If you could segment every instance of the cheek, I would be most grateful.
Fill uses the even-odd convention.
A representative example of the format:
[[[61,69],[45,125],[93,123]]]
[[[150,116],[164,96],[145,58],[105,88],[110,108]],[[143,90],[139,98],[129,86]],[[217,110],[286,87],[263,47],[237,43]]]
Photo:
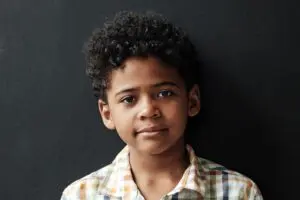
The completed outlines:
[[[178,125],[183,123],[184,125],[187,118],[188,113],[187,112],[187,103],[183,101],[177,101],[179,102],[174,102],[170,104],[167,106],[163,106],[165,114],[165,115],[168,119],[168,121],[170,121],[177,125]]]
[[[132,122],[133,118],[132,116],[132,112],[131,112],[127,110],[121,109],[115,108],[117,109],[112,110],[112,119],[118,132],[122,134],[122,133],[130,131],[132,128]]]

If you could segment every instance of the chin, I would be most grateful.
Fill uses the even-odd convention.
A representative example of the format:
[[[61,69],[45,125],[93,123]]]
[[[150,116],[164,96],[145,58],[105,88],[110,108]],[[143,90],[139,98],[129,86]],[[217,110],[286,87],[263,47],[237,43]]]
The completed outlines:
[[[158,155],[162,154],[167,151],[170,147],[170,145],[169,144],[165,145],[161,144],[155,144],[151,143],[153,144],[145,144],[138,146],[140,147],[135,149],[144,154],[153,155]]]

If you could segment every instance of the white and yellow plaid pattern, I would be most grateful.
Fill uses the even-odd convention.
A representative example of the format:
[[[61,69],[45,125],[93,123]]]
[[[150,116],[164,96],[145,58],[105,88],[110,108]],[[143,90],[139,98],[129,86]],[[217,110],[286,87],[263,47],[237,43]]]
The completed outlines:
[[[187,144],[187,149],[190,160],[190,165],[185,171],[181,179],[175,188],[170,192],[164,196],[161,200],[173,200],[177,199],[188,200],[259,200],[264,200],[259,190],[253,181],[239,173],[227,169],[222,166],[205,159],[197,157],[191,147]],[[119,153],[111,164],[76,181],[69,185],[64,191],[61,200],[144,200],[135,183],[132,176],[128,157],[129,153],[127,145],[120,153]]]

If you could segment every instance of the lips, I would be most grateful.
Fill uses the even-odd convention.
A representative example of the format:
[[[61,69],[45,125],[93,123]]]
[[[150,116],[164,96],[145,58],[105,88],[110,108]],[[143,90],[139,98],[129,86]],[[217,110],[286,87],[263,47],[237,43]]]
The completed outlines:
[[[159,126],[152,126],[148,127],[142,128],[137,131],[137,134],[152,135],[159,134],[163,132],[169,130],[165,127]]]

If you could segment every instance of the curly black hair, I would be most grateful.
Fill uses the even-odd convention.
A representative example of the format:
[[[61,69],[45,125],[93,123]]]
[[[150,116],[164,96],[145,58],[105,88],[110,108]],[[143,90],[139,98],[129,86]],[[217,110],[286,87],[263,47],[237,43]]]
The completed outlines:
[[[188,91],[197,81],[199,63],[197,57],[197,53],[194,46],[191,42],[186,33],[180,28],[174,25],[161,15],[153,12],[139,13],[127,11],[120,11],[112,21],[106,21],[103,28],[95,30],[89,40],[85,43],[83,51],[85,53],[87,65],[86,71],[87,75],[91,78],[94,95],[98,98],[107,101],[106,90],[109,86],[109,75],[111,71],[121,67],[123,62],[130,57],[143,57],[152,56],[157,58],[167,65],[176,68],[185,82]]]

